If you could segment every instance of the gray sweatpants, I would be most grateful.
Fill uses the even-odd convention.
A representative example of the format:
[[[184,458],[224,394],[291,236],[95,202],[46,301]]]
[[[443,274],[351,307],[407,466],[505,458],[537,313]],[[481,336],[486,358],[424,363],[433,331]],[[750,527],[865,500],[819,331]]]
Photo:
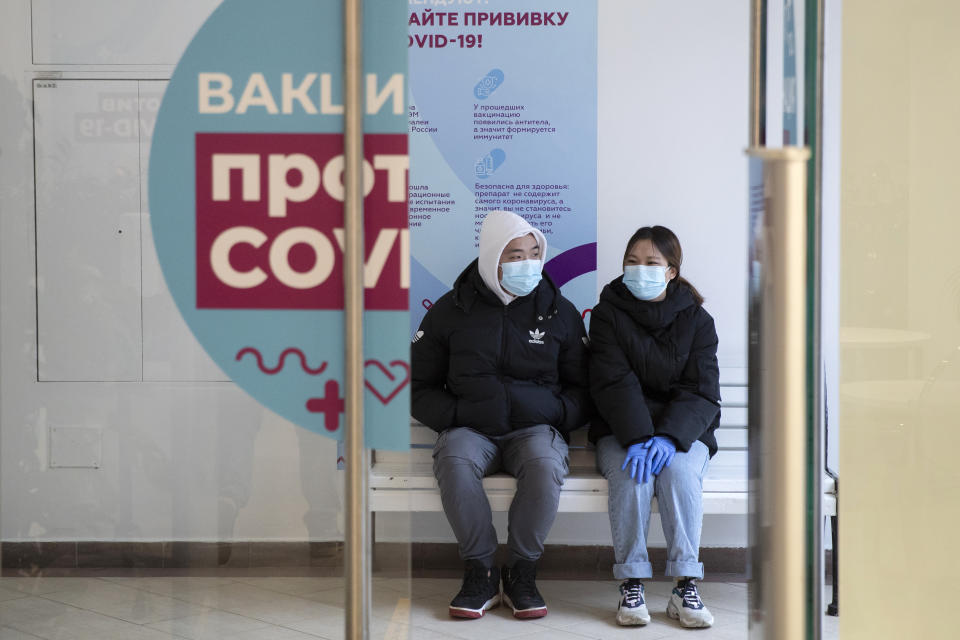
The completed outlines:
[[[441,433],[433,450],[433,467],[440,489],[443,508],[457,538],[461,558],[479,560],[489,567],[493,566],[497,540],[490,506],[482,486],[482,478],[502,470],[517,478],[517,489],[509,511],[508,542],[510,553],[507,565],[512,566],[518,559],[537,560],[542,554],[546,537],[555,519],[563,478],[568,472],[568,447],[562,436],[550,425],[542,424],[518,430],[502,436],[488,436],[468,428],[452,428]]]

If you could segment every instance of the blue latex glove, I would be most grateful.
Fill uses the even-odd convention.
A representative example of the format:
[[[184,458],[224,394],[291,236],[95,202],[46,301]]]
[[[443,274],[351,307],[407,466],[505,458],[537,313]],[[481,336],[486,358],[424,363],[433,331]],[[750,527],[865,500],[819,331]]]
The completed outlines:
[[[626,470],[630,477],[636,480],[637,483],[641,483],[641,477],[644,483],[649,475],[649,465],[648,463],[649,455],[647,442],[633,444],[627,448],[627,453],[621,469]]]
[[[647,445],[648,452],[647,459],[652,471],[653,475],[658,475],[665,468],[670,465],[676,452],[676,446],[674,442],[671,438],[664,436],[655,436],[642,444]]]

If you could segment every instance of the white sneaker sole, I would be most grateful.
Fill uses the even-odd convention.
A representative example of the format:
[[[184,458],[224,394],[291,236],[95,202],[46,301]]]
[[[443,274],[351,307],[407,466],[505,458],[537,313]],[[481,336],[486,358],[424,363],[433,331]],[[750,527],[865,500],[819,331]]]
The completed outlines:
[[[477,609],[449,606],[448,610],[451,617],[459,618],[472,619],[481,618],[487,610],[494,608],[500,604],[500,595],[497,594],[485,603],[481,608]]]
[[[642,626],[648,624],[651,618],[648,612],[646,615],[638,615],[633,612],[629,612],[624,616],[624,609],[618,609],[616,620],[619,625],[624,626]]]
[[[708,617],[700,618],[682,618],[678,608],[672,600],[668,604],[667,611],[668,616],[673,619],[678,620],[683,627],[688,628],[704,628],[711,627],[714,621],[712,614],[707,613]]]
[[[514,606],[508,595],[504,592],[503,597],[503,602],[513,610],[513,616],[522,619],[531,619],[543,617],[547,615],[548,611],[546,606],[527,609],[519,609]]]

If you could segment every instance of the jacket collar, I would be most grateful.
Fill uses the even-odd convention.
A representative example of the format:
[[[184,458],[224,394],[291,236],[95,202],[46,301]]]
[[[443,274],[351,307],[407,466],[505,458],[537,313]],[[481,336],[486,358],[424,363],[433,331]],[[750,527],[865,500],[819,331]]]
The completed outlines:
[[[606,302],[628,314],[639,325],[649,330],[655,330],[670,326],[680,312],[696,304],[694,299],[688,288],[673,281],[667,286],[667,295],[664,300],[657,302],[639,300],[632,295],[627,287],[622,283],[623,275],[605,285],[599,300]]]

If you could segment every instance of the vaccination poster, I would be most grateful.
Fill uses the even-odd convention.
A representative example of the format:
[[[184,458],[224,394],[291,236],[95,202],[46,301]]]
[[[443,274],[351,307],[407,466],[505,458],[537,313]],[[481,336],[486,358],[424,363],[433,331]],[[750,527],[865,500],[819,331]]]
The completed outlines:
[[[165,280],[183,317],[204,349],[231,379],[264,406],[299,426],[341,441],[344,428],[344,296],[343,7],[339,0],[285,0],[282,10],[261,0],[235,0],[221,4],[195,36],[175,69],[159,112],[150,157],[149,196],[153,234]],[[405,6],[393,0],[369,0],[364,3],[364,144],[363,183],[365,192],[364,321],[364,407],[366,447],[405,450],[409,445],[408,251],[406,192],[408,164],[406,107]]]
[[[500,209],[516,212],[544,233],[549,247],[545,269],[580,311],[590,308],[596,297],[597,109],[597,5],[595,0],[562,3],[540,0],[409,0],[408,29],[409,72],[408,109],[410,166],[409,217],[411,251],[411,324],[414,331],[433,301],[450,289],[458,274],[476,257],[481,221],[489,211]]]

